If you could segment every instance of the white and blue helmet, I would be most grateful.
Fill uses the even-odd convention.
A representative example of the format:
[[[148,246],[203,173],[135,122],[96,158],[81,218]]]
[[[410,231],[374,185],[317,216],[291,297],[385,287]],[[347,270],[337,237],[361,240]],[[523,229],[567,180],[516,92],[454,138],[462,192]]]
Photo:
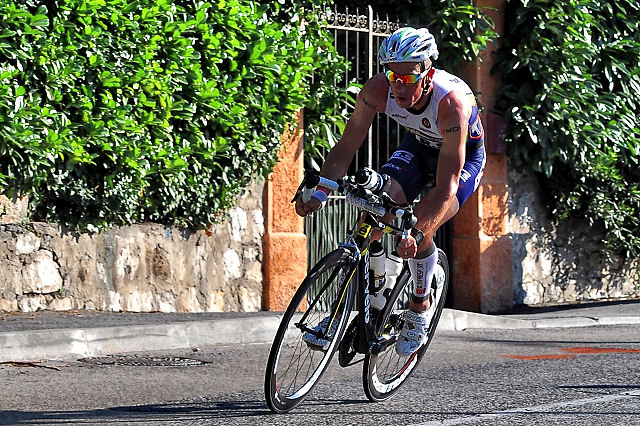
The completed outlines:
[[[411,62],[422,62],[430,58],[437,59],[439,54],[434,36],[425,28],[419,28],[405,27],[397,30],[392,34],[383,40],[379,50],[379,60],[382,65],[390,63]]]

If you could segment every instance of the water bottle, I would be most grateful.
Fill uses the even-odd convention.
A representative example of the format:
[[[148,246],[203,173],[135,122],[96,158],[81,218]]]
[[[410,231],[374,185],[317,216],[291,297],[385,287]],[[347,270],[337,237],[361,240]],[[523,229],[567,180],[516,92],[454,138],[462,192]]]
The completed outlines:
[[[385,253],[382,245],[377,241],[373,241],[370,246],[369,266],[370,270],[370,277],[372,285],[371,292],[372,295],[381,290],[384,285],[386,272],[385,267]]]
[[[403,266],[403,261],[394,250],[387,258],[382,251],[382,256],[376,258],[372,253],[370,257],[370,265],[371,269],[374,273],[374,278],[381,277],[380,281],[375,281],[375,294],[371,295],[370,300],[372,308],[379,310],[383,308],[394,286]],[[381,268],[379,259],[383,260]],[[374,266],[374,260],[377,262]]]
[[[388,176],[380,174],[374,170],[370,168],[362,168],[356,172],[355,176],[355,180],[358,186],[364,189],[369,190],[374,193],[379,193],[384,189],[385,185],[388,181]]]

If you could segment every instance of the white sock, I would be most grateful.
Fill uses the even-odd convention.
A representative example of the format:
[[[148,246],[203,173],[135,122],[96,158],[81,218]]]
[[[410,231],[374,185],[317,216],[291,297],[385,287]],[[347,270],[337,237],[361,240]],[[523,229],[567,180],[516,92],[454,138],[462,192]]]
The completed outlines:
[[[424,302],[429,296],[430,285],[433,278],[435,268],[438,258],[438,252],[434,242],[430,248],[423,252],[416,255],[416,257],[408,260],[408,262],[413,280],[412,300],[419,303]]]

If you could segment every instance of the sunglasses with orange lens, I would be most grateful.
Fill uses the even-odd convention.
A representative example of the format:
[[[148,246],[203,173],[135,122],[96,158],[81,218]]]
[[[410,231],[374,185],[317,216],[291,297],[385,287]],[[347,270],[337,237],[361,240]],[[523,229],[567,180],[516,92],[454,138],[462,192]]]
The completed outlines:
[[[387,79],[391,82],[399,82],[405,84],[411,84],[416,83],[429,72],[430,68],[419,74],[398,74],[390,70],[386,70],[385,72]]]

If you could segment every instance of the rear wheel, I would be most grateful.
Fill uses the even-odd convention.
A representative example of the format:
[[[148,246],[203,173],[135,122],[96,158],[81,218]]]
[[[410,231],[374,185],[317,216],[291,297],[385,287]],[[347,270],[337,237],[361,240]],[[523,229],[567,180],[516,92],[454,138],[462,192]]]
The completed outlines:
[[[397,302],[401,295],[409,289],[410,292],[413,284],[408,268],[404,268],[391,294],[387,303],[381,312],[378,321],[378,335],[387,339],[390,344],[379,354],[369,354],[365,357],[363,371],[363,384],[366,395],[372,401],[376,402],[388,399],[400,388],[415,370],[425,353],[433,337],[444,306],[449,280],[449,270],[447,258],[443,251],[439,250],[437,263],[432,286],[436,291],[436,310],[429,326],[428,341],[410,356],[400,356],[395,349],[396,339],[403,325],[402,313],[409,307]]]
[[[356,288],[354,274],[356,266],[349,251],[341,248],[329,253],[315,265],[298,289],[285,312],[271,348],[265,376],[265,395],[268,406],[274,413],[284,413],[290,411],[304,399],[322,376],[336,349],[347,323]],[[322,348],[308,344],[302,337],[309,333],[328,342]],[[329,316],[324,333],[314,329],[321,321]]]

